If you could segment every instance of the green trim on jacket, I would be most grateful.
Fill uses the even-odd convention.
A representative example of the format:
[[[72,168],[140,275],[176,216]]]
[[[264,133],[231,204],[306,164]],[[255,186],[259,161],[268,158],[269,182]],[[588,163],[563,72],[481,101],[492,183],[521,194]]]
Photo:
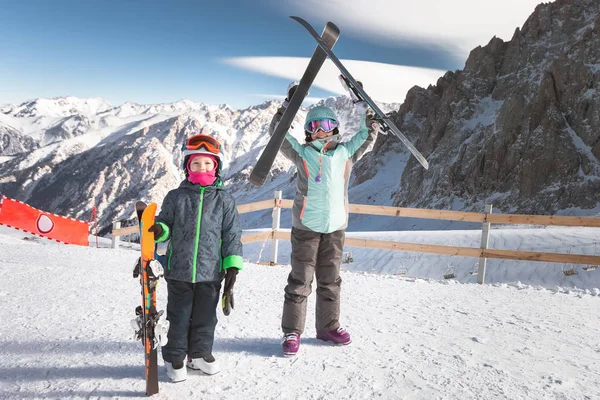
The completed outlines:
[[[243,259],[241,256],[237,255],[230,255],[223,259],[222,263],[223,267],[225,270],[229,268],[235,268],[239,270],[242,270],[243,266]]]
[[[202,210],[204,195],[205,187],[200,185],[200,197],[198,205],[198,212],[196,228],[195,242],[193,259],[192,272],[192,283],[196,283],[196,277],[197,263],[199,242],[200,236],[201,226]]]
[[[162,231],[161,235],[157,238],[156,237],[155,242],[159,243],[164,242],[167,240],[168,240],[170,234],[170,230],[168,226],[165,223],[159,222],[156,223],[162,227]]]

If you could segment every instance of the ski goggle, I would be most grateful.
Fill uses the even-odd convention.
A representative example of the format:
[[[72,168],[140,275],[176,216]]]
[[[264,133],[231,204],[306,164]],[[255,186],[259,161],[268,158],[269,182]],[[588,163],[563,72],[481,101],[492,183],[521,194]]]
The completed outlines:
[[[325,132],[331,132],[340,125],[337,121],[330,119],[318,119],[309,122],[306,127],[306,130],[312,134],[316,133],[319,129]]]
[[[221,144],[211,136],[200,134],[189,137],[184,145],[184,149],[191,150],[197,150],[203,147],[210,152],[219,155],[221,148]]]

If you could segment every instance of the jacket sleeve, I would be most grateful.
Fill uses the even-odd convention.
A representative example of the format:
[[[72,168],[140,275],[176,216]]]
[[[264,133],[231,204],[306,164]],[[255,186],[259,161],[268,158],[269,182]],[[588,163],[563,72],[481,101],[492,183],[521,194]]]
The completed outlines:
[[[161,210],[159,214],[155,219],[155,223],[160,225],[163,229],[162,235],[154,240],[157,242],[164,242],[171,238],[171,231],[175,217],[175,209],[174,192],[170,191],[165,198],[162,205]]]
[[[286,133],[286,138],[283,142],[280,151],[289,159],[295,164],[299,163],[301,158],[298,151],[299,146],[300,146],[296,139],[288,133]],[[276,113],[273,117],[269,127],[269,135],[273,136],[272,135],[279,122],[286,108],[280,107]]]
[[[360,130],[352,138],[349,142],[345,143],[345,145],[353,162],[355,162],[360,159],[371,143],[373,143],[377,135],[377,130],[372,127],[373,120],[370,115],[360,115]]]
[[[221,239],[221,247],[222,269],[235,268],[241,271],[243,264],[243,248],[241,240],[242,235],[242,231],[239,220],[239,216],[235,202],[232,196],[226,193],[223,210],[223,217]]]

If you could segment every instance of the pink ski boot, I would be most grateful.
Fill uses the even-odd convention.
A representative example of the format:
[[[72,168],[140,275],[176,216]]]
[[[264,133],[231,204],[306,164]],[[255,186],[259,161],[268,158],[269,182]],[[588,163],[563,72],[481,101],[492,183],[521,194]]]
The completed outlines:
[[[282,346],[284,356],[288,357],[295,356],[299,350],[300,344],[300,335],[296,333],[288,333],[284,335]]]
[[[334,330],[328,331],[317,331],[317,339],[322,340],[327,342],[331,342],[337,345],[347,345],[351,343],[350,334],[344,329],[340,327],[340,328]]]

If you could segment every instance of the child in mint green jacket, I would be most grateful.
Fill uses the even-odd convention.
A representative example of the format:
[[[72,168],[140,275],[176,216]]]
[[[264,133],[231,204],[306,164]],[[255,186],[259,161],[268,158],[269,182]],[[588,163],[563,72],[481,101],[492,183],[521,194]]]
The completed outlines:
[[[350,335],[339,324],[341,279],[339,274],[348,219],[348,184],[353,164],[359,159],[375,138],[377,132],[371,128],[371,121],[367,114],[367,105],[362,101],[355,104],[360,118],[360,129],[348,142],[340,143],[338,116],[329,108],[324,106],[314,107],[308,112],[305,123],[305,143],[300,143],[288,133],[280,151],[297,166],[297,189],[292,210],[291,253],[291,270],[286,288],[282,320],[283,340],[283,352],[285,356],[294,356],[299,348],[301,335],[304,331],[308,296],[311,292],[313,276],[317,277],[316,324],[317,338],[325,341],[346,345],[351,343]],[[286,101],[273,118],[270,128],[271,135],[285,110]]]

